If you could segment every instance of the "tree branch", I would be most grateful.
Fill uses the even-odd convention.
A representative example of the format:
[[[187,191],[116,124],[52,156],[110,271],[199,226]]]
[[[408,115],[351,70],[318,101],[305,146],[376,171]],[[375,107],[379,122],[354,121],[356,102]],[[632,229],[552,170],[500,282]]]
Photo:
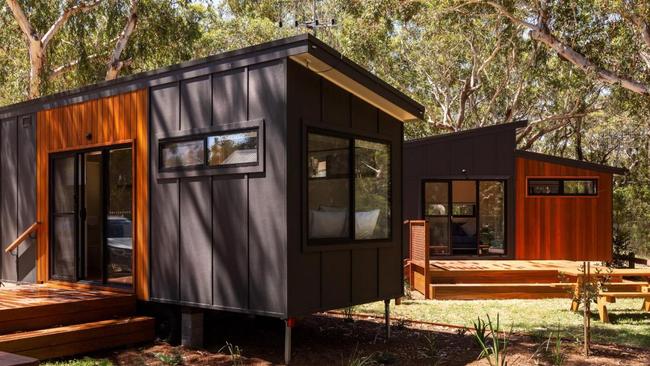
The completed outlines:
[[[111,80],[116,79],[119,73],[124,66],[130,65],[133,60],[120,61],[121,56],[128,43],[129,40],[137,25],[138,18],[137,11],[137,0],[131,0],[131,4],[129,17],[125,26],[117,41],[109,62],[105,80]]]
[[[100,4],[103,0],[92,0],[94,1],[81,3],[73,6],[65,10],[53,24],[50,28],[45,34],[42,39],[43,46],[47,48],[47,45],[65,24],[69,18],[78,13],[82,12],[84,13],[89,11]],[[14,0],[7,0],[10,1],[16,1]]]
[[[520,19],[510,12],[503,6],[495,2],[474,0],[465,4],[486,4],[496,10],[498,14],[509,19],[514,23],[525,27],[531,30],[531,37],[557,52],[559,56],[565,59],[584,71],[595,75],[597,79],[608,84],[614,85],[618,85],[635,93],[647,96],[650,96],[650,86],[623,76],[616,75],[614,72],[607,70],[598,66],[586,57],[558,39],[542,24],[534,24]],[[538,21],[542,21],[542,15]]]
[[[21,30],[28,39],[28,41],[32,42],[40,40],[39,36],[30,23],[25,14],[22,8],[17,0],[6,0],[8,6],[12,12]]]

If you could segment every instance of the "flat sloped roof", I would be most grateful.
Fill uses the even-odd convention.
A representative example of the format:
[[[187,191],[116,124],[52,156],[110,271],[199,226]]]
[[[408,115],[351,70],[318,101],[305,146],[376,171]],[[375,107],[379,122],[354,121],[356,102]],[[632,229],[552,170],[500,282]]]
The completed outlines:
[[[352,61],[310,34],[302,34],[211,56],[123,77],[109,81],[103,81],[90,85],[7,106],[0,107],[0,119],[81,102],[92,99],[114,95],[142,88],[164,84],[193,76],[192,71],[210,65],[210,72],[218,72],[284,58],[291,58],[307,67],[304,61],[311,60],[312,64],[320,67],[325,66],[327,70],[313,70],[321,75],[402,121],[424,118],[424,107],[406,95]]]
[[[606,165],[560,157],[539,153],[521,150],[515,150],[515,157],[519,157],[527,159],[540,161],[562,165],[591,170],[620,175],[624,175],[627,174],[628,170],[624,168],[614,167]]]

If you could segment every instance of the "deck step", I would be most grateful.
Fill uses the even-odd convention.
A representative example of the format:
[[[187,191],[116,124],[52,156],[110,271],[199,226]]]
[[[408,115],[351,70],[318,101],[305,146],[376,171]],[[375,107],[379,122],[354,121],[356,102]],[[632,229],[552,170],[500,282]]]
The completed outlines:
[[[544,283],[540,284],[522,283],[480,283],[478,284],[430,284],[430,290],[431,298],[442,300],[468,300],[491,299],[536,299],[559,298],[571,298],[571,293],[565,288]]]
[[[155,322],[153,318],[138,316],[84,323],[9,334],[0,336],[0,351],[8,352],[25,356],[32,357],[42,360],[70,356],[128,345],[137,344],[152,341],[155,335]]]
[[[6,309],[0,309],[0,335],[20,331],[28,331],[96,321],[123,317],[133,315],[136,310],[136,297],[131,294],[116,294],[111,296],[92,298],[82,298],[54,303],[38,304]]]

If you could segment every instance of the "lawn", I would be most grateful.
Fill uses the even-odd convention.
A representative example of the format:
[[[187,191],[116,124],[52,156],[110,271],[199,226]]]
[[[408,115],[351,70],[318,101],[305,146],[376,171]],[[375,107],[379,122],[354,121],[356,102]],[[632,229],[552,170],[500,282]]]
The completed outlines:
[[[556,331],[559,326],[565,338],[582,339],[582,313],[574,313],[569,310],[570,299],[546,299],[544,300],[479,300],[475,301],[429,300],[404,300],[400,306],[391,306],[392,316],[414,320],[443,323],[470,327],[479,315],[483,317],[488,314],[494,319],[498,313],[506,330],[512,327],[514,331],[535,335],[548,334],[549,330]],[[602,323],[597,319],[597,312],[592,318],[592,341],[602,343],[611,343],[650,348],[650,313],[641,311],[641,299],[622,299],[613,304],[609,304],[611,325]],[[362,313],[383,314],[384,309],[383,301],[360,306],[353,310]]]

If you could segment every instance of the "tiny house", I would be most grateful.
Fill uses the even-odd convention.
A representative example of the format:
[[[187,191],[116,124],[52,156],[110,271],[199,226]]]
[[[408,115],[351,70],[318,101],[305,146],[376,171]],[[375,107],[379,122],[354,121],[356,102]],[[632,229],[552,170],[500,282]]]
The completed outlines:
[[[271,316],[283,319],[373,301],[398,297],[402,295],[402,122],[423,118],[423,107],[312,36],[303,35],[267,43],[1,108],[1,235],[3,249],[36,222],[36,236],[27,240],[13,253],[3,253],[0,267],[2,281],[70,283],[132,291],[142,301]]]
[[[516,130],[526,126],[525,122],[516,122],[408,141],[404,145],[404,218],[427,220],[430,244],[429,254],[432,259],[493,259],[599,261],[612,261],[612,203],[613,175],[626,173],[624,169],[519,150],[516,147]]]

